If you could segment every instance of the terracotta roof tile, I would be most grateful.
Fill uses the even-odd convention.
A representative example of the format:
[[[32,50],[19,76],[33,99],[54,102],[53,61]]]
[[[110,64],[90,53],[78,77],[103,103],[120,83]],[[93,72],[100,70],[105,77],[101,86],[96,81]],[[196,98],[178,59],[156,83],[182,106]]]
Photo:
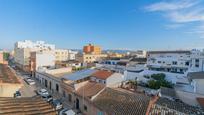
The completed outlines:
[[[57,115],[56,111],[52,107],[50,104],[45,101],[43,101],[41,97],[35,96],[37,97],[28,97],[16,98],[4,97],[0,97],[0,115],[29,115],[33,114],[38,115]]]
[[[145,115],[147,111],[148,106],[150,99],[150,98],[142,94],[134,93],[130,93],[126,91],[121,90],[117,90],[109,88],[107,88],[103,91],[94,99],[93,100],[94,105],[100,109],[101,110],[105,112],[109,115]]]
[[[100,79],[104,80],[111,76],[111,75],[114,73],[109,71],[103,70],[99,70],[97,71],[90,76],[92,76],[97,78]]]
[[[83,85],[83,86],[78,89],[77,89],[76,93],[80,95],[80,96],[84,96],[85,97],[90,98],[95,95],[102,90],[105,86],[105,85],[100,83],[89,81],[88,82]]]
[[[182,102],[178,102],[174,101],[164,98],[159,98],[155,104],[154,106],[153,104],[153,106],[150,113],[152,113],[149,115],[162,114],[160,113],[165,113],[169,115],[177,115],[179,112],[179,114],[183,113],[181,114],[192,115],[204,115],[204,111],[200,108],[193,106],[188,105]],[[172,113],[174,114],[169,114]]]

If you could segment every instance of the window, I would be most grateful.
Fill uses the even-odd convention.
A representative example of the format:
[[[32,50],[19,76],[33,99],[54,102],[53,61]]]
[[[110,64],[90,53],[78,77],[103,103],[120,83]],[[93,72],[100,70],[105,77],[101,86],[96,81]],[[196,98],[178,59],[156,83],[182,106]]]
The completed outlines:
[[[169,73],[170,69],[170,68],[168,68],[167,70]]]
[[[195,67],[199,67],[199,64],[195,64]]]
[[[56,89],[57,93],[59,90],[59,86],[60,85],[56,84]]]
[[[87,111],[87,107],[88,106],[84,105],[84,110]]]
[[[70,103],[72,100],[72,95],[70,93],[68,98],[69,100]]]
[[[48,83],[46,79],[45,80],[45,86],[47,89],[47,83]]]
[[[199,59],[195,59],[195,62],[199,63]]]
[[[189,62],[186,62],[185,65],[188,66],[189,66]]]
[[[173,65],[177,65],[177,61],[173,61],[172,63]]]
[[[66,97],[66,94],[64,90],[63,93],[63,97]]]
[[[158,63],[161,63],[161,61],[158,61]]]
[[[52,84],[50,80],[49,85],[50,91],[52,88]]]
[[[180,69],[180,72],[183,72],[183,69]]]

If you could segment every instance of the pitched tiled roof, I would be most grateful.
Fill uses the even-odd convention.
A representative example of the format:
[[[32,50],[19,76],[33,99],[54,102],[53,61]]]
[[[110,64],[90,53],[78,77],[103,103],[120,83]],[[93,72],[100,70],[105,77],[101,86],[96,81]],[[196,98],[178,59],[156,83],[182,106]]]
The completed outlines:
[[[83,86],[78,89],[77,89],[76,93],[80,95],[80,96],[84,96],[85,97],[90,98],[95,95],[102,90],[105,86],[104,84],[99,83],[90,81],[86,81],[86,82]]]
[[[16,98],[4,97],[0,97],[0,115],[56,115],[56,111],[54,110],[50,104],[45,101],[44,101],[39,97],[38,96],[36,97]]]
[[[172,101],[168,99],[164,98],[159,98],[156,103],[151,110],[150,115],[160,114],[165,113],[169,115],[178,115],[182,114],[191,115],[204,115],[204,111],[200,108],[188,105],[184,103],[180,102]]]
[[[103,70],[99,70],[97,71],[91,75],[91,76],[95,77],[99,79],[103,79],[104,80],[111,76],[111,75],[114,73],[109,71]]]
[[[150,98],[142,94],[134,93],[127,92],[122,90],[123,89],[118,90],[109,88],[107,88],[102,92],[94,99],[93,100],[94,105],[100,109],[101,110],[105,112],[109,115],[145,115],[147,110],[150,99]]]
[[[8,66],[9,65],[1,64],[0,65],[0,83],[5,83],[16,84],[20,84],[20,82],[16,76],[11,70]]]

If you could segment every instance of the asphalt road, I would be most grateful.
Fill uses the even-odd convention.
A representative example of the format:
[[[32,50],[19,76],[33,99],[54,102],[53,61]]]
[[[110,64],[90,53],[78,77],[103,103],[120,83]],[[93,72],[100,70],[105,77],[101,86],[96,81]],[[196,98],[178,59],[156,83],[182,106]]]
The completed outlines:
[[[23,85],[20,89],[21,95],[23,97],[32,97],[36,95],[35,91],[36,89],[36,85],[29,85],[24,81],[24,77],[23,76],[20,72],[17,72],[21,74],[16,75],[18,76],[18,77],[21,81]]]
[[[36,86],[34,85],[29,85],[23,80],[22,79],[23,86],[20,90],[20,91],[22,95],[22,97],[32,97],[36,95],[35,90],[36,90]]]

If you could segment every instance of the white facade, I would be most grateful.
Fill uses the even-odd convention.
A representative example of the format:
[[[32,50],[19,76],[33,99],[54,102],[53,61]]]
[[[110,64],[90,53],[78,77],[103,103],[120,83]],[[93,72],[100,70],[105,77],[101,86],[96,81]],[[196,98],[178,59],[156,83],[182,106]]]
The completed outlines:
[[[183,74],[188,71],[189,66],[190,68],[191,62],[191,55],[190,51],[166,51],[162,52],[157,51],[159,52],[149,52],[147,56],[147,66],[150,70],[161,71],[167,72],[178,73]]]
[[[23,41],[20,41],[15,43],[14,53],[14,57],[15,61],[18,65],[19,66],[21,67],[19,68],[24,68],[24,66],[29,66],[31,52],[44,50],[48,51],[53,50],[55,49],[55,45],[49,44],[47,44],[43,41],[38,41],[34,42],[27,40]]]
[[[105,79],[101,79],[94,77],[89,78],[92,80],[90,81],[95,81],[95,82],[104,84],[108,87],[119,87],[124,78],[123,74],[118,73],[114,73]]]
[[[21,65],[29,65],[30,58],[29,60],[30,57],[30,55],[31,49],[29,48],[21,48],[23,49],[16,48],[15,51],[15,55],[14,56],[15,62],[16,62]]]
[[[16,42],[15,47],[16,48],[27,48],[36,49],[34,48],[41,49],[47,49],[54,50],[55,49],[55,45],[51,44],[47,44],[43,41],[39,41],[33,42],[29,40],[24,40],[26,41],[20,41]]]
[[[36,72],[36,78],[42,85],[48,89],[48,91],[52,92],[53,93],[57,93],[62,94],[61,83],[61,79],[49,74],[41,72]]]
[[[121,73],[125,73],[123,72],[127,70],[134,71],[141,71],[145,69],[145,64],[137,64],[139,63],[129,64],[132,62],[127,62],[127,65],[118,65],[117,63],[122,61],[118,60],[107,60],[105,61],[100,62],[102,63],[97,63],[96,66],[98,68],[102,68],[115,71]]]
[[[204,70],[204,55],[202,55],[199,51],[195,51],[191,50],[193,51],[167,51],[149,52],[147,56],[147,66],[149,70],[151,70],[167,72],[175,73],[187,75],[187,73],[191,72],[195,72],[202,71]]]
[[[109,87],[119,87],[120,86],[122,81],[123,81],[124,77],[123,79],[124,76],[122,74],[118,73],[115,73],[113,74],[109,77],[106,79],[106,86]]]
[[[149,76],[152,74],[163,73],[166,75],[166,80],[176,84],[177,83],[181,83],[188,84],[189,82],[187,78],[187,74],[190,72],[199,72],[204,70],[204,57],[201,52],[200,52],[196,50],[191,50],[193,51],[156,51],[148,52],[147,55],[147,61],[146,68],[144,71],[140,72],[132,72],[132,70],[129,70],[125,71],[125,75],[124,80],[128,80],[132,79],[135,80],[135,79],[144,81],[145,82],[148,80],[142,76],[146,75],[150,75]]]
[[[194,88],[194,92],[200,94],[204,95],[204,79],[193,79],[191,83],[192,84]]]
[[[76,60],[76,55],[79,53],[76,51],[68,50],[68,60]]]
[[[147,52],[144,50],[138,50],[136,51],[128,52],[128,55],[137,56],[135,57],[142,58],[146,58],[146,56]]]
[[[41,67],[54,67],[55,65],[55,57],[54,52],[50,51],[45,51],[47,52],[32,52],[34,53],[30,55],[33,57],[30,57],[35,59],[35,63],[34,61],[35,65],[35,70],[37,70]]]

